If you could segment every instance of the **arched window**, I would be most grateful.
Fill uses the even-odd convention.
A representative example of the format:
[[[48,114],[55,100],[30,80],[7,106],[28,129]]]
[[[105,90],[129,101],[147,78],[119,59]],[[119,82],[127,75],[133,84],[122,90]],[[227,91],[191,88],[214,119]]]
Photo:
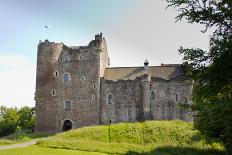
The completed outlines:
[[[153,90],[151,93],[151,99],[154,100],[155,100],[155,92]]]

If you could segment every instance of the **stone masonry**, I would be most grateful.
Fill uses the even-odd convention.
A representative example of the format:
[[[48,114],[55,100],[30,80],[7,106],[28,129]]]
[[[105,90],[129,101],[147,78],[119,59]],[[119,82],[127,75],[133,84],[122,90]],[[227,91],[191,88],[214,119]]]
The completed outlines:
[[[36,89],[35,95],[36,107],[36,113],[35,132],[60,132],[79,127],[86,126],[122,122],[152,120],[170,120],[175,119],[187,121],[192,121],[192,113],[183,105],[187,105],[191,104],[192,82],[187,79],[185,74],[186,64],[163,64],[160,66],[148,66],[147,60],[142,67],[109,67],[109,61],[106,42],[101,33],[99,34],[86,46],[73,46],[69,47],[61,43],[50,42],[46,40],[38,45],[37,60]]]

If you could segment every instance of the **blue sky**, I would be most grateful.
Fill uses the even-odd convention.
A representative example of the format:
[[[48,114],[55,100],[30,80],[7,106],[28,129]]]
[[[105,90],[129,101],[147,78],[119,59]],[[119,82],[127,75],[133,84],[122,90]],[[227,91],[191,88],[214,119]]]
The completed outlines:
[[[37,46],[40,40],[47,38],[52,41],[58,42],[62,42],[67,45],[85,45],[93,39],[95,34],[102,32],[107,41],[109,55],[111,59],[111,66],[139,66],[143,65],[143,61],[147,58],[151,65],[159,65],[162,63],[181,63],[181,56],[179,56],[177,50],[182,45],[185,47],[199,47],[204,49],[208,49],[208,34],[203,34],[199,31],[203,29],[200,25],[190,24],[183,22],[175,23],[175,17],[178,13],[173,9],[164,9],[167,5],[164,0],[65,0],[0,0],[0,20],[1,18],[0,30],[0,105],[13,106],[34,106],[34,101],[36,61]],[[45,24],[51,26],[50,33],[44,29]]]

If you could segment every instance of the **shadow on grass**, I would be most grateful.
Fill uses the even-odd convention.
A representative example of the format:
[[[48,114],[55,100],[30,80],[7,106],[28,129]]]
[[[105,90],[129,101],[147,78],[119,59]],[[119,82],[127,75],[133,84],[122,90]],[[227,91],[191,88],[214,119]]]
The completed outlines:
[[[226,154],[222,151],[220,151],[213,149],[200,149],[194,148],[178,147],[166,146],[164,147],[160,147],[156,148],[153,150],[149,152],[140,153],[131,151],[128,152],[124,155],[224,155]]]

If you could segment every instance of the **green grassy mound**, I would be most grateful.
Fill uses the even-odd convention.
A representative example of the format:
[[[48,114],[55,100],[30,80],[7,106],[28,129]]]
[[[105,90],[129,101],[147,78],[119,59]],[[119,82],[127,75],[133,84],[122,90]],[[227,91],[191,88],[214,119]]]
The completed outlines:
[[[179,121],[147,121],[140,123],[121,123],[108,126],[104,126],[88,127],[82,128],[59,134],[48,139],[39,141],[38,145],[43,147],[58,148],[70,149],[86,151],[99,152],[115,154],[127,154],[146,153],[153,152],[154,155],[154,150],[159,149],[165,148],[165,150],[171,149],[172,150],[179,150],[184,151],[178,148],[185,148],[194,154],[194,150],[200,150],[204,154],[220,154],[220,145],[214,142],[213,145],[208,144],[206,138],[199,133],[199,131],[193,129],[193,124]]]
[[[29,141],[33,139],[35,139],[49,136],[50,134],[43,133],[39,134],[31,133],[33,132],[26,130],[22,130],[24,131],[18,131],[10,135],[3,137],[0,138],[0,145],[8,145],[18,143]]]

